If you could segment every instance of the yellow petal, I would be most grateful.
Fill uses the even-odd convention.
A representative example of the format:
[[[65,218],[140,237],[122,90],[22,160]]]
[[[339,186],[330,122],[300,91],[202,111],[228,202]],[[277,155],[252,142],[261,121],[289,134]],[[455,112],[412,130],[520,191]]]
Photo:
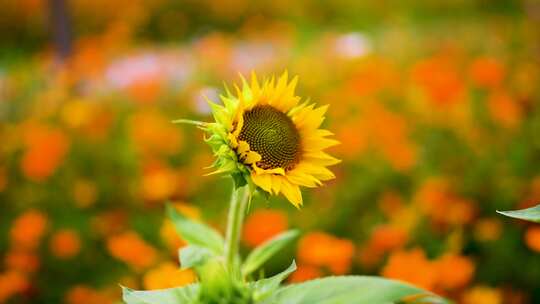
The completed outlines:
[[[245,159],[242,161],[246,164],[252,164],[257,162],[261,160],[262,158],[260,154],[254,151],[248,151],[246,154]]]
[[[267,174],[251,174],[251,178],[254,184],[258,186],[267,192],[272,193],[272,182],[271,175]]]
[[[281,191],[290,202],[297,208],[302,205],[302,196],[299,187],[288,182],[283,182],[281,185]]]

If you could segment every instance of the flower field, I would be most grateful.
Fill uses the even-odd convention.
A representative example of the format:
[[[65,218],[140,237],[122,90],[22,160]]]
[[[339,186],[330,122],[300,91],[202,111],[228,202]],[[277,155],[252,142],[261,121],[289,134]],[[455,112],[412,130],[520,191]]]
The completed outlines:
[[[290,284],[333,275],[376,275],[409,283],[462,304],[515,304],[540,303],[540,224],[502,217],[495,210],[523,209],[540,203],[540,6],[534,1],[357,1],[264,1],[228,0],[178,1],[66,0],[68,37],[55,33],[55,0],[0,0],[4,9],[0,11],[0,57],[0,303],[122,304],[122,292],[118,284],[134,289],[161,289],[187,285],[199,279],[194,270],[179,268],[177,251],[188,243],[176,234],[174,224],[165,215],[166,203],[189,218],[225,232],[231,180],[210,173],[214,157],[200,129],[171,122],[181,117],[210,122],[212,109],[206,99],[220,104],[220,98],[254,73],[261,76],[298,75],[297,94],[320,105],[329,105],[323,125],[341,143],[326,150],[342,161],[330,168],[336,177],[315,189],[302,188],[301,207],[286,196],[253,196],[241,235],[241,252],[246,252],[292,227],[302,232],[296,241],[265,265],[261,276],[279,273],[295,259],[298,269],[285,280]]]

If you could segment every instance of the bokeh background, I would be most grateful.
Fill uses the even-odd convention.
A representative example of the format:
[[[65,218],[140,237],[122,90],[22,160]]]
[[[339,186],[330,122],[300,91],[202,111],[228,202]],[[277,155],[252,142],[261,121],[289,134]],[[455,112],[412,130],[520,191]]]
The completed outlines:
[[[338,178],[322,188],[304,192],[305,206],[299,211],[281,198],[255,199],[243,236],[244,251],[291,227],[304,231],[297,243],[266,266],[266,274],[284,269],[294,257],[300,268],[288,281],[297,282],[321,276],[349,274],[380,275],[410,282],[465,304],[499,304],[540,303],[540,225],[503,218],[494,211],[528,207],[540,201],[540,3],[536,1],[472,0],[351,1],[144,0],[0,0],[0,261],[0,303],[42,303],[97,304],[120,303],[119,283],[137,289],[165,288],[195,281],[193,272],[178,270],[177,249],[184,245],[164,216],[164,202],[169,200],[183,213],[223,230],[231,182],[221,177],[203,177],[213,158],[198,129],[170,124],[172,118],[210,119],[204,95],[217,102],[224,83],[239,82],[238,73],[268,75],[286,70],[299,77],[299,95],[330,107],[326,125],[343,144],[330,151],[344,161],[333,168]]]

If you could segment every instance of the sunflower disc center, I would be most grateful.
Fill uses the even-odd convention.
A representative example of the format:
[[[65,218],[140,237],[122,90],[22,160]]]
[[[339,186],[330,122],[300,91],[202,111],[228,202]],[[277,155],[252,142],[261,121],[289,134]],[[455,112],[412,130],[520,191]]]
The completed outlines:
[[[286,114],[271,106],[266,105],[257,106],[243,114],[243,118],[244,122],[238,138],[246,142],[250,145],[250,149],[260,154],[262,158],[257,164],[260,168],[266,169],[283,168],[287,170],[291,169],[299,160],[301,147],[300,146],[300,135],[293,122]]]

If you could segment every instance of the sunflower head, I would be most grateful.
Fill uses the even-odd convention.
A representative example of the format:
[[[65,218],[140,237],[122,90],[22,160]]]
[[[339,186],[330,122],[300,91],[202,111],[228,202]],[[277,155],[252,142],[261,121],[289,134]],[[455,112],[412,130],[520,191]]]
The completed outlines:
[[[249,185],[253,189],[257,189],[269,194],[282,194],[293,204],[298,207],[303,203],[299,186],[312,187],[320,186],[322,182],[336,177],[327,167],[335,164],[340,161],[324,152],[325,149],[337,144],[336,140],[328,138],[332,133],[319,127],[323,121],[327,106],[318,107],[308,102],[300,102],[300,97],[295,95],[297,76],[290,81],[286,72],[276,81],[273,77],[260,82],[253,73],[250,84],[242,77],[241,87],[235,85],[234,95],[226,88],[226,94],[221,96],[223,106],[210,102],[215,122],[200,125],[210,135],[206,141],[212,146],[216,159],[214,173],[225,173],[232,174],[238,186]]]

